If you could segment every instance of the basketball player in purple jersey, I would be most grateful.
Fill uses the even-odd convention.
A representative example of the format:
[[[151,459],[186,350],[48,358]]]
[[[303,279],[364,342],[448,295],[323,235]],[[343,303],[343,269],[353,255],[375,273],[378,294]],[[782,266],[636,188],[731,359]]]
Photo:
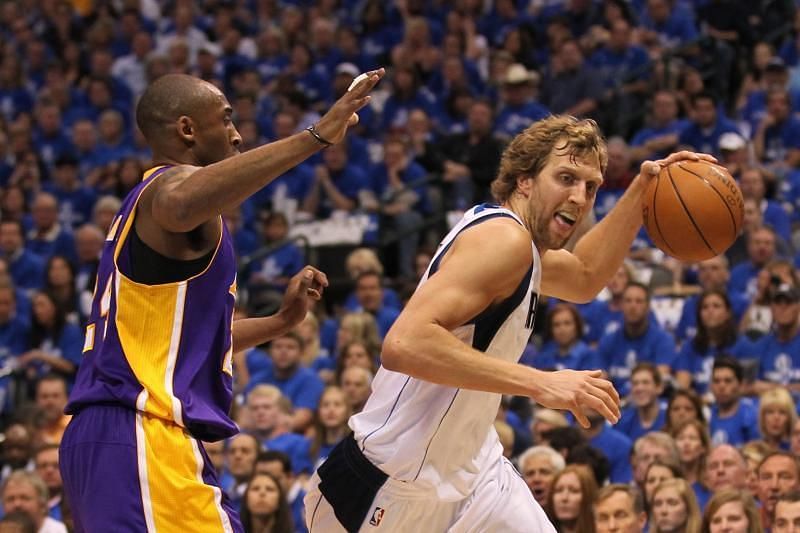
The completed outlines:
[[[323,273],[309,266],[292,279],[279,312],[270,317],[232,321],[236,284],[236,266],[231,238],[220,215],[325,146],[343,140],[348,126],[358,121],[355,113],[369,101],[368,93],[384,74],[381,68],[343,96],[315,126],[286,139],[239,154],[241,138],[231,120],[232,108],[222,93],[210,83],[185,75],[164,75],[147,88],[139,102],[135,119],[153,151],[155,167],[144,173],[143,181],[128,194],[106,237],[84,347],[84,355],[66,412],[74,415],[62,441],[60,455],[65,494],[71,506],[77,532],[242,532],[240,521],[219,488],[215,473],[200,441],[215,441],[232,436],[239,430],[228,416],[232,393],[232,354],[262,343],[289,330],[304,317],[312,299],[318,299],[327,281]]]

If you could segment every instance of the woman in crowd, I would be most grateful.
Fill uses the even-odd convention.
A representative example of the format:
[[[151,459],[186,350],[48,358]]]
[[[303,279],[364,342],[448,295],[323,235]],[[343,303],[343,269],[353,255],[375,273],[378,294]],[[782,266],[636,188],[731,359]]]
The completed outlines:
[[[797,417],[794,402],[789,392],[784,388],[775,388],[765,392],[760,396],[759,407],[759,428],[763,441],[774,449],[789,449],[791,430]]]
[[[747,481],[748,489],[753,494],[757,494],[758,482],[758,476],[757,472],[758,466],[761,462],[773,449],[772,447],[763,441],[758,440],[745,443],[740,450],[746,462],[747,468]]]
[[[41,291],[34,294],[32,301],[32,321],[28,347],[29,351],[19,357],[18,362],[31,382],[51,371],[62,375],[71,382],[82,356],[83,333],[77,325],[67,322],[66,314],[52,294],[46,291]]]
[[[67,320],[71,323],[78,324],[82,322],[82,317],[79,316],[78,308],[79,304],[78,299],[78,295],[75,282],[75,268],[65,257],[58,255],[54,255],[47,261],[45,269],[46,274],[45,287],[48,292],[56,299],[58,304],[67,313]]]
[[[673,479],[662,482],[655,490],[653,494],[650,517],[650,533],[694,533],[700,530],[701,522],[701,517],[694,492],[688,482],[683,479]]]
[[[582,465],[568,465],[554,477],[546,506],[550,518],[557,531],[564,533],[591,533],[595,531],[592,507],[598,488],[591,470],[587,467]]]
[[[651,505],[653,496],[656,488],[665,481],[682,477],[683,472],[680,464],[674,463],[670,460],[657,459],[651,463],[646,472],[645,477],[644,489],[645,507],[649,509]]]
[[[340,354],[343,348],[351,342],[358,341],[364,344],[367,348],[370,354],[377,356],[380,351],[381,341],[379,336],[377,322],[372,314],[365,312],[352,312],[344,315],[341,319],[337,333],[335,345],[336,346],[335,353]]]
[[[241,520],[245,533],[293,533],[294,530],[291,513],[284,491],[276,478],[266,473],[257,473],[251,478],[245,490],[241,512]]]
[[[710,450],[710,439],[707,428],[700,422],[696,420],[688,420],[677,426],[670,434],[674,438],[679,451],[684,478],[690,483],[695,493],[700,509],[707,502],[708,492],[702,482],[706,456]]]
[[[335,360],[328,351],[321,345],[320,334],[320,323],[318,318],[313,312],[309,311],[303,321],[297,326],[295,330],[303,340],[304,346],[301,358],[301,364],[315,371],[324,382],[329,384],[333,379],[333,371],[335,367]]]
[[[584,328],[583,319],[574,305],[563,303],[556,303],[548,314],[546,329],[546,341],[540,352],[534,357],[534,365],[538,368],[548,370],[562,370],[566,368],[580,370],[595,368],[592,359],[593,353],[589,346],[581,340]]]
[[[710,500],[706,506],[701,529],[702,533],[763,533],[760,516],[756,503],[750,493],[731,489],[725,489],[715,494]]]
[[[375,358],[368,349],[366,344],[360,341],[351,341],[343,347],[336,362],[336,366],[334,374],[334,382],[339,383],[344,370],[352,366],[360,366],[370,371],[374,376],[378,368]]]
[[[667,410],[667,420],[663,431],[670,433],[687,420],[697,420],[704,425],[706,424],[702,401],[698,395],[690,389],[684,390],[676,390],[671,397],[668,403]]]
[[[313,463],[317,465],[326,459],[334,446],[350,433],[348,421],[352,413],[352,409],[345,394],[340,387],[332,385],[325,388],[320,400],[313,423],[314,435],[311,442],[310,453]]]
[[[26,231],[32,227],[32,220],[25,190],[19,185],[8,185],[3,195],[0,204],[0,211],[2,211],[4,220],[16,220],[22,223],[23,227]]]
[[[713,359],[722,352],[743,359],[753,358],[753,348],[751,342],[745,337],[739,335],[730,301],[726,293],[718,290],[707,290],[699,297],[696,314],[697,332],[694,338],[684,343],[675,364],[676,378],[679,386],[684,389],[692,388],[701,395],[708,394]]]

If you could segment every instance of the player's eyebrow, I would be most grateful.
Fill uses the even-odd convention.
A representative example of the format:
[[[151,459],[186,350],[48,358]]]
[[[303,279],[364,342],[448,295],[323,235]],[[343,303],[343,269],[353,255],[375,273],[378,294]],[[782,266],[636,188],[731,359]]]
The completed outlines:
[[[587,165],[574,166],[560,165],[553,170],[558,173],[563,173],[561,172],[569,173],[589,181],[594,181],[600,186],[604,181],[602,174],[595,175],[592,171],[584,170],[581,167],[587,167]],[[592,173],[587,176],[587,171]]]

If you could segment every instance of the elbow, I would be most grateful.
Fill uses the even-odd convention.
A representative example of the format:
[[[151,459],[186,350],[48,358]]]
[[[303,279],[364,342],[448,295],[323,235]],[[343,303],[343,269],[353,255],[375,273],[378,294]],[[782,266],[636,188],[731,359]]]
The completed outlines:
[[[397,372],[407,373],[411,350],[408,345],[409,343],[405,340],[403,335],[397,332],[396,328],[392,328],[387,334],[384,340],[381,355],[381,364],[385,369]]]

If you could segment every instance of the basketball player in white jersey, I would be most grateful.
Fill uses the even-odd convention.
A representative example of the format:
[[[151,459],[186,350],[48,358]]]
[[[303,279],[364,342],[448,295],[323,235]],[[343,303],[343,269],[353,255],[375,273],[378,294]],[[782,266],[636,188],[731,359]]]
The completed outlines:
[[[311,489],[305,499],[307,525],[311,533],[336,531],[389,532],[554,532],[552,525],[513,466],[504,457],[493,423],[503,394],[529,396],[545,407],[570,410],[581,425],[589,426],[582,407],[593,408],[614,424],[619,420],[619,397],[610,382],[601,378],[601,371],[543,371],[517,364],[531,333],[537,299],[541,293],[574,302],[590,301],[618,269],[642,223],[641,198],[648,183],[663,165],[682,159],[714,158],[682,151],[658,162],[647,162],[612,212],[582,238],[571,253],[561,249],[592,206],[607,163],[606,145],[594,121],[558,116],[539,121],[516,137],[505,151],[492,190],[500,205],[485,204],[472,208],[443,240],[417,289],[384,341],[381,367],[374,380],[372,394],[363,411],[349,420],[354,434],[335,448],[311,480]]]

